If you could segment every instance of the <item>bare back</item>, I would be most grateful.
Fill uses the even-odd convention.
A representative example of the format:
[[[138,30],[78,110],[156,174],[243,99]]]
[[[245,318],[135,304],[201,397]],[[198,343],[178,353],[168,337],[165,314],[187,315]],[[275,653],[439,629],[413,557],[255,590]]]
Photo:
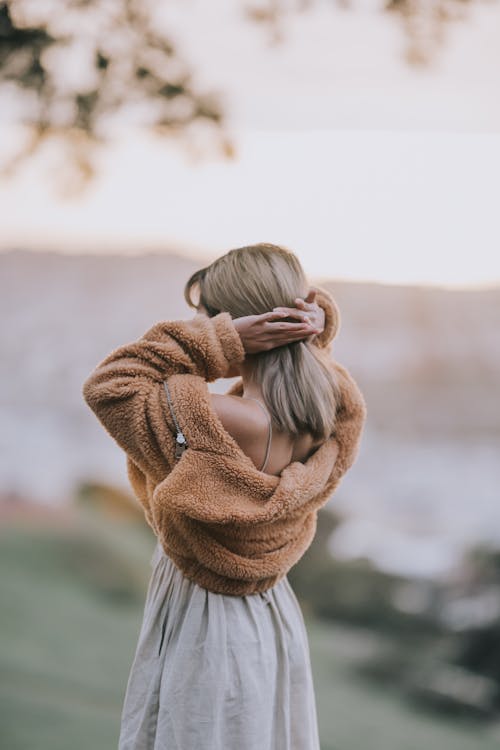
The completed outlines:
[[[269,431],[269,418],[259,404],[255,402],[253,398],[230,395],[211,394],[212,405],[224,428],[238,444],[242,451],[251,459],[258,470],[265,464],[265,473],[278,476],[289,463],[296,461],[305,462],[314,450],[320,445],[322,441],[313,439],[311,435],[306,433],[299,436],[292,436],[287,433],[278,431],[273,427],[268,457],[265,462]]]

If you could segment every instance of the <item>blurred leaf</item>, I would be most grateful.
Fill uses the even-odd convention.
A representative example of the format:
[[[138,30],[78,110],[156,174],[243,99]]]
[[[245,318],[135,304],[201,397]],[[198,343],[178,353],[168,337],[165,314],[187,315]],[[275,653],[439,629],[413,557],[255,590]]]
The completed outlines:
[[[65,140],[70,146],[62,181],[65,193],[78,193],[94,175],[95,145],[109,137],[111,119],[123,113],[136,112],[141,124],[153,133],[161,126],[162,135],[171,135],[170,125],[177,130],[198,121],[218,130],[222,127],[223,115],[218,96],[200,89],[193,80],[189,66],[181,60],[174,45],[157,27],[151,8],[132,0],[117,0],[112,4],[97,0],[91,3],[72,0],[59,0],[59,13],[64,15],[64,33],[51,15],[20,0],[9,0],[0,3],[0,83],[14,83],[21,94],[30,96],[19,124],[26,126],[28,135],[25,145],[3,165],[3,176],[12,175],[26,159],[34,155],[48,141]],[[65,75],[65,63],[78,55],[79,77],[76,83]],[[82,41],[93,50],[90,56],[80,54]]]
[[[190,66],[181,58],[175,45],[159,27],[154,17],[155,5],[141,0],[56,0],[47,6],[18,0],[0,0],[0,83],[15,84],[26,105],[19,123],[27,130],[26,143],[3,164],[2,172],[5,177],[14,174],[25,160],[37,153],[47,142],[67,140],[70,146],[64,169],[70,176],[62,179],[64,193],[71,195],[80,192],[95,174],[96,144],[108,138],[114,119],[125,114],[152,133],[172,138],[185,129],[187,137],[182,141],[191,153],[199,152],[188,139],[191,125],[198,122],[220,134],[224,126],[224,109],[219,96],[196,85],[192,78]],[[444,30],[449,23],[463,18],[467,7],[482,0],[437,0],[428,4],[417,0],[387,0],[381,11],[399,18],[407,40],[405,59],[413,66],[428,65],[445,42]],[[271,44],[285,41],[284,21],[289,14],[306,12],[315,7],[315,0],[245,0],[241,3],[242,17],[269,30]],[[65,75],[65,62],[80,51],[83,43],[91,52],[79,60],[80,84],[71,84]],[[216,153],[223,158],[232,158],[235,150],[228,135],[223,132]],[[332,0],[332,4],[349,12],[357,12],[349,0]],[[72,136],[77,130],[81,131],[77,146]],[[57,62],[51,61],[53,51],[59,52]],[[86,136],[86,148],[80,147]]]

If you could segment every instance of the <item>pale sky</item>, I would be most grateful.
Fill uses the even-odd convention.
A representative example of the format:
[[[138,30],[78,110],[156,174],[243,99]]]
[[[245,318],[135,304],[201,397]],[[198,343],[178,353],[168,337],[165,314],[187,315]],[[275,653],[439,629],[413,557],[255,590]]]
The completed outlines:
[[[269,47],[265,32],[242,20],[233,0],[193,1],[158,5],[186,58],[194,63],[198,80],[223,92],[228,105],[228,123],[239,153],[234,163],[208,159],[194,166],[176,146],[126,131],[100,162],[101,175],[79,201],[60,201],[52,189],[54,175],[42,160],[25,170],[14,182],[0,184],[1,247],[56,248],[70,253],[78,250],[138,252],[151,248],[179,250],[204,260],[237,246],[259,241],[282,243],[296,251],[311,276],[454,285],[500,283],[500,96],[497,77],[500,70],[500,8],[485,4],[448,30],[447,44],[428,71],[412,71],[401,59],[405,38],[395,21],[381,19],[372,1],[355,13],[332,11],[321,1],[316,11],[289,19],[284,46]]]

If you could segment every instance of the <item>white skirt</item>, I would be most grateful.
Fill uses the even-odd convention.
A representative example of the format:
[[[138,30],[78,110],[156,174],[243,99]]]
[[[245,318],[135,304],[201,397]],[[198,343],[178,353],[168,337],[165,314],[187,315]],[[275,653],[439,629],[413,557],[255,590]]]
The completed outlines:
[[[300,605],[286,576],[266,592],[242,596],[223,595],[208,591],[186,578],[165,553],[158,541],[151,559],[152,573],[148,588],[142,625],[127,685],[122,712],[118,750],[320,750],[315,699],[307,634]]]

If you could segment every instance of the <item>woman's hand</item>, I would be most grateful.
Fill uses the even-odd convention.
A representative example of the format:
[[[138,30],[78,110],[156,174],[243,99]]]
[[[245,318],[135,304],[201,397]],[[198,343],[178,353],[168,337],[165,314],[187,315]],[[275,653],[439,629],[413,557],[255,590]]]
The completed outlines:
[[[305,313],[313,327],[320,329],[315,334],[321,333],[324,329],[325,321],[325,312],[323,308],[314,301],[317,293],[313,286],[309,291],[305,299],[299,297],[294,300],[296,304],[296,308],[278,307],[273,310],[290,314],[297,308]]]
[[[297,307],[279,307],[270,312],[237,318],[232,321],[241,338],[244,349],[248,353],[255,353],[267,350],[320,334],[324,328],[325,315],[323,309],[314,302],[316,291],[312,288],[305,299],[296,298]],[[296,322],[290,322],[290,317]]]

